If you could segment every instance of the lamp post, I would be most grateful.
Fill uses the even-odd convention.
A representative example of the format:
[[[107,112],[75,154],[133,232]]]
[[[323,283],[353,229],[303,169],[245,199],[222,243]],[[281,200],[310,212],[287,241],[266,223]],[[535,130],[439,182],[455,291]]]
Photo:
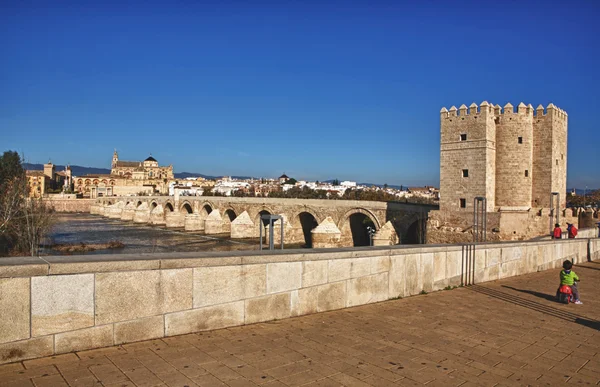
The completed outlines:
[[[369,237],[369,246],[372,246],[373,244],[372,238],[373,236],[376,232],[375,228],[370,226],[367,226],[367,230]]]

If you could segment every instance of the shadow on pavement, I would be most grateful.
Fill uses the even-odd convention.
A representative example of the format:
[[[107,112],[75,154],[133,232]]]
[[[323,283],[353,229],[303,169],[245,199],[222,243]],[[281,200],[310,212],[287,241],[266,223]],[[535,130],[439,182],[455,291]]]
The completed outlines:
[[[600,321],[594,320],[578,314],[563,310],[537,302],[525,299],[518,296],[507,293],[497,290],[476,285],[468,286],[467,289],[523,307],[554,317],[579,324],[596,330],[600,330]],[[542,293],[534,292],[543,296],[546,300],[548,296]],[[531,294],[530,291],[525,291],[517,289],[513,289],[516,290]],[[551,297],[552,301],[555,301],[554,297]]]
[[[600,267],[592,267],[581,265],[577,265],[576,264],[575,269],[585,268],[584,269],[596,270],[600,270]],[[594,262],[587,262],[590,263],[596,263]]]
[[[504,285],[502,285],[502,287],[510,289],[516,291],[533,295],[537,297],[545,299],[549,301],[556,301],[556,297],[553,295],[551,295],[535,291],[523,289],[519,289],[512,287]]]

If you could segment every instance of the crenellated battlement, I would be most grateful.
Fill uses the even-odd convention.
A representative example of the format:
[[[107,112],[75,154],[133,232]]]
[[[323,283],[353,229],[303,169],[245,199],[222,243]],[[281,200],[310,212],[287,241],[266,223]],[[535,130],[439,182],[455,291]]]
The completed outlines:
[[[516,110],[510,102],[502,107],[498,104],[494,105],[484,100],[479,106],[473,102],[468,108],[464,103],[457,109],[455,105],[448,109],[444,106],[440,111],[441,118],[461,117],[470,116],[477,116],[483,113],[492,114],[498,117],[505,115],[522,115],[533,116],[539,119],[543,119],[548,116],[562,120],[567,120],[568,114],[564,111],[551,103],[545,108],[540,104],[535,110],[531,104],[526,105],[522,102],[518,104]]]

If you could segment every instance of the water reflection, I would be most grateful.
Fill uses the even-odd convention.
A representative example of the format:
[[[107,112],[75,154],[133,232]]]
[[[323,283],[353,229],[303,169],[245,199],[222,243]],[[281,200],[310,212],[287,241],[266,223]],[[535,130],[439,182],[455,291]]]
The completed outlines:
[[[258,249],[258,238],[251,240],[232,240],[226,235],[209,236],[196,232],[186,232],[182,230],[167,229],[159,226],[142,225],[85,214],[57,214],[57,222],[49,238],[51,244],[66,245],[71,245],[83,243],[87,245],[96,244],[106,244],[112,241],[119,241],[125,246],[117,249],[106,249],[87,252],[84,254],[138,253],[167,252],[217,251],[252,250]],[[50,255],[65,254],[47,247],[43,252],[44,255]]]

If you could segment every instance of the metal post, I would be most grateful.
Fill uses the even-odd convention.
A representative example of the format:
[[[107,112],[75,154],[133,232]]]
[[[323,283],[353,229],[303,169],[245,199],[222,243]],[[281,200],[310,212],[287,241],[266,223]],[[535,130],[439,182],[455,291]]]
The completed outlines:
[[[281,240],[281,248],[283,251],[284,247],[284,234],[283,221],[283,217],[280,221]]]
[[[487,201],[485,197],[474,197],[473,220],[473,242],[482,242],[486,241],[487,237]]]
[[[560,224],[560,193],[556,192],[551,192],[550,199],[550,232],[552,235],[554,228],[554,223],[561,225]],[[556,199],[556,206],[555,203],[555,197]],[[554,218],[556,218],[555,222]]]
[[[260,244],[260,250],[263,250],[263,235],[262,237],[263,231],[263,225],[262,218],[259,218],[259,226]]]
[[[269,234],[270,238],[269,243],[269,250],[274,250],[274,236],[273,223],[273,219],[269,219]]]

